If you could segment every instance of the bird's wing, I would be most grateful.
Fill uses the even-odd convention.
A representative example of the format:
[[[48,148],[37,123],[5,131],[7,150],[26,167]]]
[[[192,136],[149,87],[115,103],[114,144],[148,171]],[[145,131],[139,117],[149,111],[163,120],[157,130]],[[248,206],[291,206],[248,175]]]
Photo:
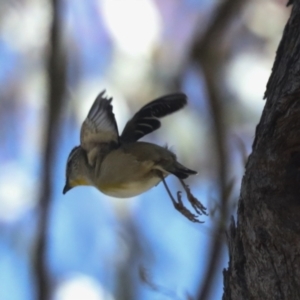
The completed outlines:
[[[187,96],[182,93],[174,93],[159,98],[152,101],[140,109],[127,123],[122,133],[121,138],[121,142],[125,143],[134,142],[138,140],[144,136],[158,129],[162,125],[158,118],[161,118],[170,114],[184,107],[187,103]]]
[[[81,147],[87,152],[89,163],[93,166],[94,157],[96,150],[100,147],[109,145],[113,144],[118,145],[119,141],[118,129],[113,112],[113,108],[111,104],[112,98],[105,98],[105,91],[102,91],[97,97],[92,106],[85,120],[82,125],[80,135],[80,139]]]

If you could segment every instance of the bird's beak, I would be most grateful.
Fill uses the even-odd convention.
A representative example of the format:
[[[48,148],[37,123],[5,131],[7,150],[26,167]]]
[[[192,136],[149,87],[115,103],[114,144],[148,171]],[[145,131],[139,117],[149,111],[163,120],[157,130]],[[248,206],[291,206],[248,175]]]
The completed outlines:
[[[65,194],[72,188],[69,184],[68,181],[67,181],[65,185],[63,190],[63,194]]]

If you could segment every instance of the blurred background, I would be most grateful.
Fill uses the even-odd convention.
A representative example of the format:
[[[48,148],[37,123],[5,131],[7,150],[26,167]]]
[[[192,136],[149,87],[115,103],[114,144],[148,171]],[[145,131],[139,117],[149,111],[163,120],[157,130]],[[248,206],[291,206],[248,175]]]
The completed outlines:
[[[264,105],[263,96],[275,55],[290,9],[285,7],[286,1],[276,0],[213,1],[209,0],[61,0],[58,7],[66,74],[56,133],[55,153],[51,162],[51,199],[48,213],[47,246],[44,256],[47,268],[51,298],[57,300],[221,299],[223,290],[222,270],[227,267],[228,256],[224,234],[230,216],[235,213],[245,161],[250,152],[257,125]],[[38,216],[43,167],[43,156],[48,109],[48,59],[51,48],[50,35],[52,20],[52,3],[45,0],[0,0],[0,283],[0,300],[20,300],[35,299],[37,294],[36,269],[34,265],[39,224]],[[209,216],[200,216],[201,224],[192,223],[174,209],[162,184],[133,199],[115,199],[104,195],[92,187],[79,187],[62,196],[62,191],[65,181],[65,163],[71,149],[79,143],[80,126],[96,96],[104,88],[113,99],[114,111],[120,132],[128,119],[143,105],[164,94],[181,91],[187,94],[190,103],[181,111],[162,120],[162,128],[143,139],[147,141],[170,146],[184,165],[200,172],[187,181],[196,197],[208,208]],[[169,177],[167,181],[174,194],[181,188],[176,179]],[[232,14],[226,15],[225,26],[219,14],[225,4]]]

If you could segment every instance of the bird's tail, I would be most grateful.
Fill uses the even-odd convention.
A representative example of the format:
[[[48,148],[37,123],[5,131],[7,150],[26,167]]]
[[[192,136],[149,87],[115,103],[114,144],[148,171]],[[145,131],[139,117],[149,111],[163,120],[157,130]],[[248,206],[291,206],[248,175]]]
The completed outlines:
[[[197,171],[192,170],[187,168],[181,164],[177,162],[176,163],[175,168],[170,172],[175,175],[177,177],[181,179],[185,179],[191,175],[193,175],[197,174]]]

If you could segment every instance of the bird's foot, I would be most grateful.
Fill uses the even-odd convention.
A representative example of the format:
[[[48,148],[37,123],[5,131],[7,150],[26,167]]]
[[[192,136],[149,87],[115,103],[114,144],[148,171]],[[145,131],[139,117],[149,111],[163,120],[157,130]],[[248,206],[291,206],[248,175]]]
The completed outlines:
[[[173,203],[176,210],[177,210],[182,214],[188,219],[193,222],[198,223],[203,223],[198,219],[197,215],[194,214],[184,206],[182,200],[181,201],[182,197],[181,195],[182,193],[183,192],[179,191],[177,193],[177,203],[174,198],[174,200]]]
[[[186,185],[186,190],[187,198],[190,203],[196,212],[197,214],[202,215],[208,215],[207,212],[207,208],[192,194],[188,185]]]
[[[181,179],[180,180],[180,181],[186,193],[187,197],[188,200],[198,215],[208,215],[206,210],[208,209],[192,194],[192,193],[188,185]]]
[[[181,197],[182,192],[180,191],[177,192],[177,200],[174,198],[168,186],[165,181],[164,177],[162,175],[162,180],[168,194],[176,210],[177,210],[188,219],[193,222],[198,223],[204,223],[198,219],[198,215],[203,215],[201,214],[207,215],[206,210],[206,208],[202,205],[200,201],[193,196],[188,186],[181,180],[180,180],[187,195],[188,200],[191,204],[197,214],[193,214],[190,210],[185,207],[182,201],[182,195]]]

